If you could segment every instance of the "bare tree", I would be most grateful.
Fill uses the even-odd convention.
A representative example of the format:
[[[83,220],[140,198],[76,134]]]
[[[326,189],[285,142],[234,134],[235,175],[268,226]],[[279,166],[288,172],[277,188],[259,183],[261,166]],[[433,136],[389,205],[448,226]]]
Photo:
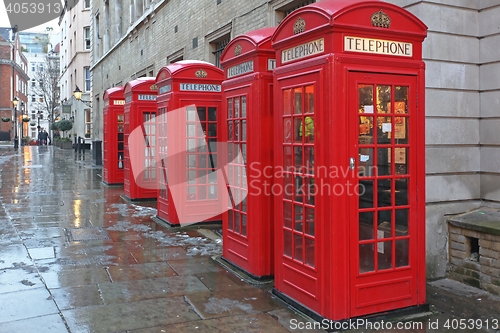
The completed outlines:
[[[34,78],[35,80],[35,86],[33,90],[37,96],[43,96],[41,100],[37,100],[37,108],[41,111],[46,111],[49,115],[49,130],[56,117],[56,110],[59,104],[60,89],[58,85],[59,71],[59,54],[52,51],[46,54],[43,69],[39,69],[36,73]]]

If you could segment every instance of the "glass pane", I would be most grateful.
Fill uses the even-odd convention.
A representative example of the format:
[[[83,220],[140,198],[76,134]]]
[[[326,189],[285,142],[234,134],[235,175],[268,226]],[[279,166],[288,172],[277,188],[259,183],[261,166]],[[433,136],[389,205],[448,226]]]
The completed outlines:
[[[372,148],[360,148],[359,150],[358,159],[359,157],[358,164],[358,169],[359,177],[371,177],[375,176],[375,172],[373,171],[376,171],[373,165],[374,161],[374,149]]]
[[[192,154],[188,154],[190,155],[187,155],[187,167],[191,169],[196,167],[196,155]]]
[[[285,118],[284,121],[284,138],[283,142],[286,143],[291,143],[292,141],[292,119],[290,118]]]
[[[295,88],[293,91],[294,110],[294,114],[301,114],[302,112],[302,88]]]
[[[374,189],[373,186],[373,180],[361,180],[363,179],[359,180],[359,209],[369,208],[373,208],[373,203],[374,205],[373,198]]]
[[[215,107],[208,107],[208,121],[217,121],[217,108]]]
[[[240,130],[240,121],[235,121],[234,126],[235,126],[234,129],[234,141],[239,141],[240,139],[239,132],[240,134],[239,128]]]
[[[316,235],[315,234],[315,213],[314,208],[309,207],[305,207],[305,234],[312,236]]]
[[[385,242],[381,242],[377,243],[378,269],[379,270],[391,269],[392,267],[392,241],[389,241]]]
[[[294,232],[294,259],[300,262],[303,262],[303,236],[300,234],[295,234]]]
[[[360,116],[359,119],[359,144],[362,145],[366,145],[373,144],[373,117]]]
[[[294,175],[295,184],[295,192],[294,201],[303,203],[303,193],[304,195],[303,186],[303,180],[302,176],[300,176]]]
[[[408,180],[407,178],[404,178],[400,179],[396,179],[395,182],[395,206],[404,206],[408,205]]]
[[[359,104],[359,113],[372,114],[374,113],[373,102],[373,85],[358,84]]]
[[[228,98],[228,113],[227,118],[230,119],[232,118],[233,114],[233,102],[231,97],[229,100]]]
[[[207,136],[210,137],[217,137],[217,123],[209,123],[208,125],[208,129]]]
[[[205,186],[198,186],[197,189],[198,200],[206,200],[207,196],[207,187]]]
[[[228,141],[231,142],[233,141],[233,123],[232,121],[228,121]]]
[[[303,147],[301,146],[294,146],[294,160],[295,172],[302,172],[302,168],[303,164],[302,165],[303,159]]]
[[[395,113],[398,114],[407,114],[408,112],[407,108],[408,104],[407,102],[408,100],[408,87],[404,86],[396,86],[395,89]]]
[[[410,148],[395,148],[395,171],[396,175],[407,175],[408,173],[408,168],[407,164],[408,160],[408,149]]]
[[[234,213],[234,230],[236,233],[240,233],[240,213],[236,211]]]
[[[189,124],[188,122],[187,127],[187,137],[196,137],[196,125],[194,124]]]
[[[186,116],[187,121],[196,121],[196,109],[193,107],[186,107]]]
[[[380,144],[391,144],[392,132],[392,117],[377,117],[377,143]]]
[[[207,167],[207,156],[204,154],[198,154],[197,159],[197,168],[202,169],[208,168]]]
[[[409,266],[409,239],[399,239],[395,241],[395,265],[396,267],[400,267]]]
[[[391,86],[382,85],[378,85],[380,86],[377,86],[377,113],[391,113]]]
[[[391,152],[392,148],[378,148],[377,151],[377,168],[378,176],[384,176],[391,175]]]
[[[234,98],[234,118],[238,118],[240,117],[239,113],[240,107],[239,98]]]
[[[290,146],[284,146],[283,149],[284,154],[283,157],[284,165],[284,169],[287,171],[293,171],[291,170],[292,164],[292,147]]]
[[[284,223],[284,227],[292,229],[292,204],[289,202],[284,202],[283,205]]]
[[[207,124],[206,122],[202,123],[198,123],[202,126],[196,126],[197,130],[197,137],[204,137],[206,136]]]
[[[392,179],[379,179],[378,182],[377,194],[378,198],[378,207],[387,207],[392,206]]]
[[[311,267],[315,267],[315,239],[305,238],[305,264]]]
[[[229,210],[228,213],[228,228],[229,230],[233,230],[234,227],[233,222],[233,210]]]
[[[124,141],[124,133],[119,133],[118,134],[118,141]],[[122,132],[123,132],[123,125],[121,131]]]
[[[241,144],[241,153],[242,151],[243,164],[246,164],[247,158],[247,149],[246,144]]]
[[[301,232],[303,231],[303,206],[301,205],[294,205],[295,210],[294,213],[294,224],[295,222],[294,228],[296,231]]]
[[[243,212],[247,212],[247,203],[248,191],[242,191],[242,196],[243,194],[244,198],[240,205],[241,205],[241,211]]]
[[[302,143],[302,118],[300,117],[295,117],[294,120],[294,131],[293,129],[294,135],[294,142],[297,143]]]
[[[373,212],[359,212],[359,240],[369,240],[374,239],[373,215]]]
[[[290,115],[291,113],[291,89],[287,89],[283,91],[283,113],[285,115]]]
[[[124,149],[124,143],[122,142],[118,142],[118,150],[123,151]]]
[[[195,200],[196,198],[196,187],[194,186],[190,186],[188,187],[187,188],[187,200]]]
[[[314,147],[312,146],[307,146],[305,147],[304,148],[304,165],[305,169],[304,172],[308,174],[314,174]]]
[[[290,257],[292,257],[292,238],[293,234],[292,232],[287,230],[283,230],[284,234],[284,255]]]
[[[246,141],[247,139],[246,124],[246,120],[242,120],[241,127],[242,133],[241,138],[242,136],[241,141]]]
[[[404,236],[408,235],[408,209],[396,209],[395,212],[395,236],[398,237]]]
[[[314,143],[314,117],[306,116],[305,119],[304,132],[305,130],[304,142],[307,143]]]
[[[187,180],[189,185],[195,185],[196,183],[196,171],[187,171]]]
[[[377,212],[377,239],[391,238],[392,236],[392,210],[381,210]]]
[[[409,143],[408,136],[409,138],[408,132],[409,128],[408,127],[408,117],[395,117],[394,132],[395,140],[395,144],[407,144]]]
[[[188,139],[187,142],[187,150],[191,152],[195,152],[196,144],[196,139]]]
[[[246,118],[246,108],[247,110],[246,96],[242,96],[241,99],[241,116],[242,118]]]
[[[307,113],[314,113],[314,86],[312,85],[310,85],[305,87],[305,108],[304,112]]]
[[[203,122],[207,120],[206,111],[207,113],[207,108],[205,107],[197,107],[197,112],[199,120],[199,121]]]
[[[315,182],[314,178],[310,177],[303,177],[304,184],[303,185],[304,199],[304,203],[310,205],[314,206],[315,204],[315,195],[317,194],[318,190],[315,185],[314,180]]]
[[[241,234],[244,236],[248,235],[247,234],[247,216],[245,214],[241,214]]]
[[[375,244],[372,243],[368,244],[360,244],[359,249],[359,269],[360,273],[364,273],[373,271],[375,270],[374,259],[374,245]]]
[[[294,192],[293,188],[292,175],[289,173],[285,173],[283,174],[284,190],[284,199],[291,200],[292,200],[293,190]]]

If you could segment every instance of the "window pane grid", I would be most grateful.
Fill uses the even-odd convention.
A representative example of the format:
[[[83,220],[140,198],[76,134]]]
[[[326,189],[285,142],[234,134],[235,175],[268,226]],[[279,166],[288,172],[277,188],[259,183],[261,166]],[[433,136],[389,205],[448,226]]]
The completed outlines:
[[[298,263],[315,268],[315,226],[314,173],[314,85],[307,85],[283,90],[283,159],[284,163],[283,182],[284,188],[283,213],[285,217],[283,226],[284,248],[283,254]],[[289,210],[291,210],[291,216],[288,216]]]
[[[227,117],[228,127],[229,158],[228,163],[229,174],[228,175],[230,184],[227,188],[230,194],[230,198],[228,214],[228,219],[230,223],[228,225],[228,230],[247,238],[247,200],[246,161],[247,121],[246,117],[247,113],[247,97],[244,95],[227,99],[228,107],[228,113]],[[240,204],[235,203],[239,201],[244,197]]]

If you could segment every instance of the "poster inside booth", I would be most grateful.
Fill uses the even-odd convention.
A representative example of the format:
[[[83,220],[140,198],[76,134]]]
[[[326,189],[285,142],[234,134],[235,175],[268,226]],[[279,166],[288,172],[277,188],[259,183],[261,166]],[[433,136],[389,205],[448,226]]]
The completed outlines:
[[[427,27],[412,14],[397,6],[379,1],[337,1],[325,0],[297,9],[283,20],[271,39],[277,61],[274,78],[275,166],[286,171],[274,180],[276,186],[292,189],[276,196],[274,201],[275,281],[274,294],[320,320],[324,318],[339,320],[395,310],[425,309],[425,148],[424,81],[425,65],[422,61],[422,43],[427,33]]]

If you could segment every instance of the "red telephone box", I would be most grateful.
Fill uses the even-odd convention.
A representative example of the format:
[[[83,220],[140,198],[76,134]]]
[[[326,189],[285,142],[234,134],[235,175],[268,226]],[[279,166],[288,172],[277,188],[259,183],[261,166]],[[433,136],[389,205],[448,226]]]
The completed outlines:
[[[157,194],[157,190],[156,147],[157,143],[156,134],[156,126],[157,106],[156,102],[157,94],[157,88],[155,78],[146,77],[136,79],[127,83],[124,89],[124,96],[125,100],[124,111],[125,130],[124,135],[124,162],[124,194],[125,198],[133,201],[142,200],[156,200]],[[130,146],[129,137],[135,130],[140,131],[142,141],[133,141],[134,147]],[[140,167],[132,168],[131,162]],[[135,161],[131,161],[131,158],[136,159]]]
[[[223,96],[224,106],[219,118],[220,122],[228,125],[224,129],[223,138],[227,139],[229,153],[224,163],[228,163],[228,180],[227,189],[234,198],[246,198],[240,203],[229,202],[228,211],[223,214],[223,258],[244,271],[255,279],[265,279],[273,275],[272,232],[272,197],[270,192],[266,193],[262,190],[272,186],[272,173],[267,174],[266,169],[273,165],[273,129],[272,125],[273,93],[273,71],[276,63],[275,52],[271,45],[271,37],[275,30],[275,27],[256,30],[235,38],[226,47],[221,56],[221,63],[224,68]]]
[[[103,96],[104,105],[103,114],[103,182],[108,185],[119,185],[123,184],[124,172],[124,107],[125,101],[123,95],[124,87],[115,87],[106,90]]]
[[[157,102],[159,113],[158,127],[159,139],[158,153],[159,187],[157,210],[157,217],[172,226],[178,226],[195,223],[220,221],[221,206],[217,181],[217,143],[219,135],[218,114],[221,107],[221,84],[223,77],[222,70],[206,62],[186,60],[175,63],[162,68],[157,75],[157,82],[159,93]],[[167,149],[169,154],[167,159]]]
[[[284,172],[275,180],[284,190],[275,200],[275,294],[310,312],[314,316],[338,320],[404,308],[425,307],[425,251],[424,64],[421,59],[421,45],[426,35],[426,26],[412,14],[397,6],[379,1],[333,1],[325,0],[298,9],[284,19],[272,37],[277,59],[274,84],[275,98],[275,165]]]

